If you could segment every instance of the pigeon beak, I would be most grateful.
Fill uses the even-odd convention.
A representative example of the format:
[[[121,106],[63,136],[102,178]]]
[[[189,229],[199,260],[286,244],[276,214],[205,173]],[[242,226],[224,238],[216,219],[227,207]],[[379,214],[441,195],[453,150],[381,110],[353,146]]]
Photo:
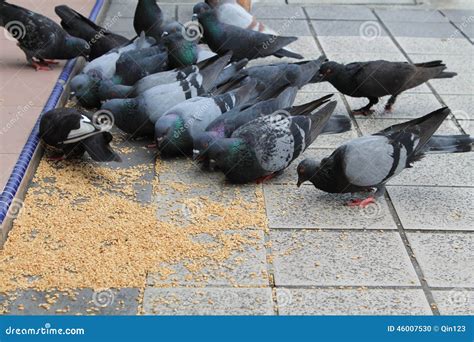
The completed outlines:
[[[200,152],[199,150],[195,149],[193,149],[193,160],[199,160],[201,159]]]
[[[169,33],[165,31],[164,31],[161,36],[162,37],[166,37]]]
[[[198,16],[195,12],[192,16],[192,21],[194,21],[198,20]]]
[[[300,187],[303,182],[302,183],[299,179],[297,183],[298,184],[296,184],[298,188]]]
[[[157,137],[156,140],[156,144],[158,148],[163,141],[164,141],[164,137]]]

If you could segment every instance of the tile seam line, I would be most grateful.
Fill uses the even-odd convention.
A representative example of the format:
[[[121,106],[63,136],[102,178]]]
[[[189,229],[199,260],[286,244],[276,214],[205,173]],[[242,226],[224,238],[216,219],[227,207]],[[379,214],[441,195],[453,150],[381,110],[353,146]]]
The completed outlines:
[[[431,310],[433,315],[437,316],[441,315],[435,300],[431,289],[427,281],[421,265],[417,259],[413,248],[411,245],[404,227],[391,198],[389,191],[388,190],[385,194],[386,201],[393,220],[394,220],[402,243],[414,270],[422,287],[423,292]],[[376,17],[378,22],[387,33],[390,39],[410,63],[413,62],[405,51],[395,38],[392,33],[382,20],[378,14],[377,14],[375,9],[371,9],[372,13]],[[427,85],[441,104],[445,104],[441,98],[433,88],[429,82],[426,82]],[[456,126],[460,127],[458,123],[456,121]]]
[[[68,80],[77,62],[77,58],[67,61],[60,74],[30,134],[20,153],[13,169],[9,177],[5,186],[0,195],[0,220],[0,225],[4,222],[10,207],[16,197],[17,192],[31,162],[34,152],[38,146],[40,141],[39,134],[39,124],[43,113],[56,107],[64,91],[64,86]],[[107,0],[96,0],[89,16],[91,20],[95,21]],[[5,190],[7,187],[12,190],[12,193],[6,193]]]

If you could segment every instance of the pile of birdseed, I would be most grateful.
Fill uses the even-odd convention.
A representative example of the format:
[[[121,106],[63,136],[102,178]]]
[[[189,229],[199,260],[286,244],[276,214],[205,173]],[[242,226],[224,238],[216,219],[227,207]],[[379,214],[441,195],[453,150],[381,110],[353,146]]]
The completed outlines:
[[[254,186],[252,200],[241,198],[237,187],[225,190],[233,194],[228,201],[214,200],[201,195],[191,196],[187,190],[204,184],[194,184],[192,180],[182,181],[177,184],[160,184],[160,177],[165,173],[174,172],[172,165],[158,159],[155,163],[143,164],[117,169],[88,161],[69,161],[53,162],[42,159],[25,199],[19,215],[0,254],[0,293],[29,288],[45,291],[52,288],[62,290],[84,288],[143,288],[149,272],[160,274],[165,279],[172,271],[170,265],[181,263],[192,273],[197,273],[210,262],[216,264],[223,262],[236,251],[242,250],[244,246],[258,244],[258,234],[248,234],[249,230],[268,229],[261,187]],[[187,210],[166,210],[172,220],[161,218],[154,199],[158,199],[169,190],[173,191],[175,197],[167,200],[183,208],[183,202]],[[153,181],[153,201],[143,203],[137,200],[137,185],[151,185],[145,176],[151,170],[155,173]],[[203,234],[213,237],[211,242],[203,242],[195,238]],[[127,153],[135,153],[127,147]]]

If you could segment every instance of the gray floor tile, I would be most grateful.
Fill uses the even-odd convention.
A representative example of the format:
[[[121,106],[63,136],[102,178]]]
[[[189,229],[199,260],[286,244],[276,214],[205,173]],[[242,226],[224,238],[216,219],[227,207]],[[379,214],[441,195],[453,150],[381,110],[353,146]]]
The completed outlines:
[[[296,228],[339,228],[362,229],[391,229],[396,227],[388,210],[385,200],[381,198],[375,205],[370,205],[364,209],[349,207],[344,204],[352,198],[349,194],[344,195],[338,194],[329,194],[321,191],[310,185],[297,188],[295,184],[297,179],[296,173],[294,176],[294,183],[288,186],[280,185],[264,185],[264,190],[267,213],[269,220],[269,227],[274,228],[283,228],[287,227]]]
[[[454,54],[459,55],[473,55],[474,48],[470,42],[464,38],[458,38],[456,35],[451,38],[429,38],[407,37],[396,37],[397,42],[400,44],[404,51],[408,53],[427,54],[433,54],[438,55],[437,59],[442,59],[442,55],[446,54],[450,55]]]
[[[275,271],[275,282],[277,286],[315,286],[319,285],[330,286],[377,286],[420,285],[399,235],[397,232],[381,232],[361,231],[345,232],[291,231],[271,230],[270,234],[274,256],[273,263]]]
[[[396,61],[405,62],[407,61],[403,54],[399,51],[395,53],[379,53],[375,54],[371,53],[365,53],[361,52],[357,53],[334,53],[332,52],[327,54],[327,57],[331,60],[346,64],[354,62],[361,62],[379,60]]]
[[[405,185],[422,186],[426,185],[433,186],[474,186],[474,173],[466,171],[474,169],[474,153],[457,153],[455,154],[430,154],[418,162],[414,163],[414,167],[405,170],[387,183],[390,185]]]
[[[460,125],[466,133],[467,134],[474,135],[474,124],[472,120],[458,120],[458,121]]]
[[[440,290],[433,290],[432,293],[435,300],[438,306],[441,315],[474,315],[474,291],[465,289],[453,289],[448,291]]]
[[[442,9],[441,12],[448,17],[451,21],[460,23],[463,22],[468,21],[471,16],[474,16],[474,10],[453,9]]]
[[[311,34],[307,22],[303,20],[297,20],[293,18],[288,19],[259,19],[259,21],[276,31],[278,35],[285,36],[311,36]]]
[[[332,5],[336,4],[359,5],[376,4],[380,4],[380,0],[324,0],[318,0],[317,3],[320,4],[330,4]],[[394,5],[409,4],[414,5],[416,1],[412,0],[388,0],[386,3],[384,2],[385,5]],[[288,3],[293,4],[313,4],[316,2],[313,0],[288,0]]]
[[[131,35],[135,35],[135,32],[133,26],[133,17],[121,17],[121,18],[117,20],[113,19],[113,16],[109,16],[105,18],[106,23],[107,22],[111,24],[108,25],[108,29],[113,32],[127,32],[133,34]]]
[[[232,252],[234,253],[223,261],[206,260],[201,264],[202,268],[200,270],[191,272],[182,262],[176,265],[164,265],[169,269],[175,272],[167,277],[163,277],[161,273],[152,273],[147,276],[147,285],[161,287],[168,285],[191,286],[261,286],[269,285],[266,260],[266,252],[264,246],[264,240],[263,231],[252,230],[242,231],[237,231],[229,230],[224,233],[230,237],[233,234],[237,234],[234,238],[241,238],[252,242],[242,244],[239,251]],[[222,242],[218,242],[215,238],[207,234],[200,234],[194,238],[196,241],[209,244],[209,248],[214,248],[215,244],[222,245]],[[193,260],[188,260],[191,265]]]
[[[285,19],[294,18],[299,20],[302,19],[306,19],[306,18],[302,9],[300,6],[288,6],[290,5],[284,6],[279,5],[259,4],[257,1],[252,7],[252,13],[256,18],[261,19]]]
[[[393,203],[398,214],[405,229],[456,230],[472,230],[473,226],[474,214],[472,210],[473,202],[473,190],[469,188],[429,187],[395,186],[389,186],[387,188]]]
[[[110,6],[107,12],[107,16],[113,16],[120,13],[121,17],[133,18],[135,12],[137,1],[133,0],[122,1],[112,1]],[[159,6],[162,11],[165,18],[175,19],[175,4],[166,4],[160,3]],[[133,31],[133,26],[131,28]]]
[[[460,94],[470,95],[474,94],[474,89],[473,74],[460,74],[455,77],[447,79],[436,79],[430,80],[430,84],[431,84],[438,94],[447,94],[462,95]]]
[[[474,237],[472,234],[460,233],[423,233],[408,233],[408,238],[417,259],[423,271],[425,278],[430,286],[445,287],[471,287],[474,283],[474,269],[472,266],[474,263],[474,256],[472,253],[474,246]]]
[[[452,111],[454,116],[459,120],[474,120],[474,113],[471,108],[474,108],[474,95],[442,95],[441,97],[446,104]]]
[[[369,117],[357,116],[356,119],[363,134],[372,134],[395,124],[405,122],[408,120],[392,119],[387,119],[383,117],[381,118],[376,116],[373,118]],[[454,126],[450,120],[445,120],[438,130],[437,129],[436,134],[461,134],[458,128]],[[420,116],[424,115],[429,113],[420,113]]]
[[[9,314],[18,315],[73,315],[77,314],[88,315],[94,314],[107,315],[135,315],[138,311],[138,303],[139,289],[129,288],[123,289],[110,289],[98,290],[86,289],[63,291],[53,290],[46,292],[31,290],[18,291],[7,298],[9,298],[7,308]]]
[[[374,37],[374,41],[376,39],[375,36],[380,37],[386,37],[387,33],[379,23],[375,21],[358,21],[346,20],[342,22],[340,21],[316,20],[311,20],[312,24],[318,36],[365,36]]]
[[[324,289],[292,289],[278,288],[276,297],[280,314],[287,315],[431,315],[431,310],[422,290],[416,289]]]
[[[379,99],[379,103],[372,108],[376,111],[373,116],[377,118],[390,119],[398,119],[409,120],[419,117],[442,107],[440,103],[433,94],[421,94],[408,93],[409,89],[405,94],[405,92],[398,96],[391,112],[386,112],[384,108],[389,96],[385,97]],[[357,98],[346,96],[347,101],[352,109],[357,109],[367,104],[369,101],[365,98]]]
[[[143,303],[144,313],[151,315],[273,315],[272,293],[270,288],[207,288],[203,289],[199,288],[146,288],[145,290]]]
[[[436,10],[410,9],[388,8],[382,8],[380,9],[376,9],[376,12],[381,19],[385,22],[412,22],[422,24],[429,22],[436,22],[434,23],[446,22],[449,20]]]
[[[178,21],[182,23],[185,23],[192,20],[193,10],[193,8],[194,4],[189,5],[179,4],[178,7]]]
[[[361,6],[338,6],[336,11],[334,6],[306,6],[305,8],[308,15],[311,19],[338,20],[376,20],[376,18],[373,14],[370,8]]]
[[[386,22],[387,27],[396,38],[401,37],[414,37],[421,38],[419,37],[434,38],[441,38],[446,39],[454,37],[456,33],[456,28],[449,23],[442,23],[426,22],[422,24],[418,23],[396,22]]]
[[[381,53],[390,53],[397,54],[399,51],[395,44],[387,37],[377,37],[370,40],[366,38],[358,36],[359,37],[345,37],[323,36],[317,36],[325,52],[329,54],[334,53],[368,53],[368,52],[376,54]]]

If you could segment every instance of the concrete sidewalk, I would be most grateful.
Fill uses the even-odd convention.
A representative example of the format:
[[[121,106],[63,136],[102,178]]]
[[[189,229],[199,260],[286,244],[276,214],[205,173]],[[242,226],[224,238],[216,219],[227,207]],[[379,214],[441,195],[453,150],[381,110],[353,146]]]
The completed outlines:
[[[31,255],[17,250],[18,246],[39,248],[38,239],[54,244],[42,260],[55,260],[49,266],[59,273],[42,282],[47,273],[39,264],[23,287],[31,284],[32,289],[5,290],[2,300],[5,314],[269,314],[436,314],[474,314],[473,221],[474,154],[431,155],[390,182],[385,199],[365,209],[344,207],[347,196],[327,195],[308,184],[296,189],[296,160],[283,175],[263,185],[228,186],[220,175],[204,173],[187,159],[154,162],[154,153],[144,148],[145,142],[128,141],[126,137],[118,135],[117,147],[125,157],[118,179],[103,177],[101,168],[99,180],[117,181],[127,194],[156,211],[161,232],[147,231],[148,239],[136,237],[148,216],[134,217],[116,233],[106,238],[99,222],[95,232],[81,232],[86,243],[68,238],[69,227],[63,226],[67,215],[80,215],[59,203],[70,199],[66,193],[44,207],[50,214],[38,213],[48,189],[54,198],[70,177],[94,191],[118,191],[104,186],[88,175],[81,179],[73,166],[42,162],[4,251],[0,251],[0,271],[12,260],[20,264]],[[368,118],[353,117],[349,110],[366,102],[337,94],[338,106],[335,113],[350,116],[353,124],[352,132],[318,139],[302,158],[326,156],[343,141],[419,116],[446,105],[455,113],[441,126],[440,133],[473,133],[474,10],[421,8],[411,0],[393,1],[401,7],[313,5],[314,1],[297,1],[305,5],[288,5],[278,2],[254,4],[254,12],[261,21],[285,35],[296,35],[300,38],[290,47],[310,59],[325,53],[329,59],[345,62],[381,59],[417,62],[441,59],[459,75],[452,79],[436,80],[406,92],[399,97],[392,113],[383,113],[384,98],[375,115]],[[105,20],[114,23],[110,29],[131,37],[135,1],[116,0],[111,3]],[[157,270],[140,269],[132,278],[125,262],[106,260],[110,246],[127,250],[129,263],[136,268],[146,263],[161,262]],[[298,93],[297,102],[303,103],[337,91],[325,83],[308,85]],[[159,3],[166,14],[183,22],[190,21],[193,4]],[[76,267],[76,256],[67,252],[82,246],[86,272]],[[80,193],[92,217],[100,202],[85,196],[82,187]],[[70,273],[71,281],[64,281],[58,262],[74,266]],[[90,262],[88,244],[101,247],[99,257]],[[177,253],[151,257],[170,244]],[[276,58],[254,60],[251,65],[273,62]],[[94,280],[75,276],[94,273]],[[58,284],[72,289],[68,291],[53,289]],[[113,197],[103,195],[102,202],[113,201]],[[206,249],[218,248],[212,256]],[[76,216],[75,220],[85,220],[87,216]],[[65,216],[56,221],[54,214]],[[41,221],[52,220],[47,227]]]

